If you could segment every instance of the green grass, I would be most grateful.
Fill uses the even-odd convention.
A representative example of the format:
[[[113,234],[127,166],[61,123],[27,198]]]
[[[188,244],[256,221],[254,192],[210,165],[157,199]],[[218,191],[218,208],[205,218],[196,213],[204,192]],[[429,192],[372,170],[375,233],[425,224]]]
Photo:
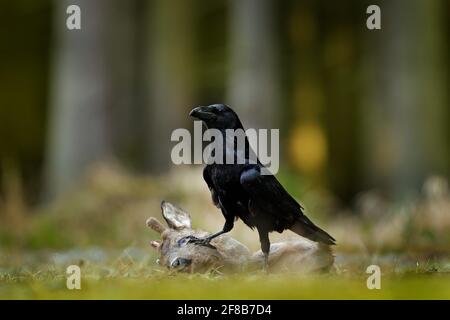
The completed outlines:
[[[399,277],[383,277],[380,290],[367,290],[365,277],[349,278],[345,277],[324,275],[320,276],[270,275],[261,274],[244,276],[240,275],[215,277],[199,275],[171,275],[130,278],[125,277],[90,279],[82,280],[81,290],[68,290],[65,286],[65,274],[57,274],[51,279],[40,279],[36,280],[24,279],[14,282],[0,284],[0,298],[25,299],[450,299],[450,275],[411,275]]]
[[[248,273],[224,275],[217,271],[205,274],[184,274],[172,272],[155,264],[156,255],[151,251],[130,248],[122,251],[101,252],[102,259],[96,261],[93,251],[59,252],[24,255],[9,254],[7,259],[0,260],[0,299],[450,299],[450,272],[448,259],[423,260],[416,262],[380,257],[374,260],[357,257],[342,256],[334,270],[329,273],[312,275],[288,274],[267,274],[260,271]],[[380,264],[382,273],[380,290],[369,290],[366,285],[368,275],[364,272],[370,262]],[[81,290],[67,290],[66,285],[66,267],[72,264],[81,265]]]

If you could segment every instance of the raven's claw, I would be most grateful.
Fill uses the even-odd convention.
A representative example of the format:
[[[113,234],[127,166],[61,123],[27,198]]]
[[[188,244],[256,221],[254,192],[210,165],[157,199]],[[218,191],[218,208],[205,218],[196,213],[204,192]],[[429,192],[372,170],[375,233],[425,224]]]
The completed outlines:
[[[203,238],[198,238],[194,236],[190,235],[191,236],[187,236],[180,240],[187,241],[184,243],[187,243],[204,246],[214,249],[216,249],[216,247],[210,244],[211,239],[207,238],[209,237]]]

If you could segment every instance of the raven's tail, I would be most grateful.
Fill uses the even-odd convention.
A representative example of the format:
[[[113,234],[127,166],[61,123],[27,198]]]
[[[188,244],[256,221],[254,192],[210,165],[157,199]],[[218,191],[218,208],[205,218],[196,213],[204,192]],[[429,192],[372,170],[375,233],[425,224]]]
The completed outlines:
[[[335,239],[326,232],[318,227],[305,216],[303,216],[298,220],[291,226],[290,230],[296,233],[301,236],[305,237],[311,240],[316,242],[320,242],[329,245],[335,245]]]

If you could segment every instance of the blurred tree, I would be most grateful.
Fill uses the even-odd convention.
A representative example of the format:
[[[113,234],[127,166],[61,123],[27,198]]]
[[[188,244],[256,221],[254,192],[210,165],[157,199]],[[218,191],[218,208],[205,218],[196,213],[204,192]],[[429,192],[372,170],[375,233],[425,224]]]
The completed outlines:
[[[359,148],[359,123],[358,118],[360,98],[359,66],[361,61],[360,43],[365,41],[364,37],[357,38],[361,30],[365,30],[366,7],[362,1],[350,1],[329,3],[321,0],[319,12],[320,29],[322,30],[322,35],[318,40],[321,44],[320,74],[324,85],[324,99],[327,111],[323,114],[325,129],[327,133],[329,159],[326,171],[328,184],[340,200],[348,204],[352,202],[355,194],[359,192],[362,184],[360,166],[361,162]]]
[[[173,130],[186,125],[189,111],[193,106],[193,91],[194,85],[193,76],[194,37],[192,26],[193,3],[182,0],[156,0],[151,2],[147,8],[148,12],[147,25],[148,31],[145,40],[149,47],[148,59],[145,70],[146,74],[145,86],[148,97],[146,108],[145,153],[147,169],[158,174],[172,165],[170,157],[172,144],[170,138]]]
[[[382,1],[382,31],[367,31],[365,35],[367,40],[365,73],[368,78],[365,87],[367,95],[365,105],[363,128],[365,132],[363,154],[366,176],[369,186],[380,186],[398,196],[420,187],[426,176],[433,173],[448,174],[448,111],[448,68],[444,68],[445,64],[444,48],[445,40],[445,10],[444,1],[398,0]]]
[[[268,0],[234,0],[230,2],[229,29],[230,53],[230,65],[228,83],[228,103],[237,110],[246,128],[277,128],[279,124],[280,104],[280,91],[278,57],[278,47],[276,35],[276,2]]]
[[[290,131],[288,144],[290,165],[311,183],[324,184],[324,172],[328,159],[328,145],[323,118],[325,113],[324,88],[320,66],[321,38],[317,3],[313,1],[292,2],[286,13],[289,17],[287,27],[290,49],[292,56],[287,67],[289,72],[292,86],[291,93],[291,104],[288,112]]]
[[[225,101],[227,82],[226,78],[228,66],[228,46],[229,48],[228,34],[229,0],[223,0],[207,1],[201,0],[195,0],[195,17],[193,26],[196,39],[194,79],[198,87],[196,93],[201,100],[200,104],[209,104]]]
[[[84,171],[93,162],[107,159],[113,152],[113,110],[125,110],[130,101],[127,68],[130,58],[128,48],[132,48],[130,37],[126,24],[130,21],[127,17],[127,6],[117,0],[113,1],[104,0],[94,1],[84,0],[70,1],[55,1],[54,20],[54,34],[55,38],[54,65],[52,72],[50,125],[48,138],[49,146],[47,154],[47,194],[51,196],[68,188]],[[71,4],[77,4],[81,9],[81,30],[67,30],[66,25],[66,7]],[[116,128],[124,128],[122,124]],[[127,136],[121,131],[121,136]],[[120,18],[115,13],[120,13]]]
[[[1,179],[15,174],[23,180],[17,182],[22,185],[28,203],[38,201],[38,195],[41,190],[41,170],[43,162],[43,151],[45,144],[45,123],[47,107],[48,73],[50,62],[48,58],[49,53],[51,22],[51,2],[47,0],[31,2],[24,0],[0,2],[0,36],[1,40],[0,45],[0,199],[2,192],[8,193],[8,182],[15,179]],[[12,168],[14,172],[6,172]]]
[[[304,177],[308,184],[314,184],[316,189],[322,187],[330,188],[337,197],[345,202],[349,202],[357,191],[358,181],[357,122],[356,122],[358,91],[356,78],[358,61],[357,42],[355,35],[356,25],[354,15],[364,18],[364,8],[352,2],[304,1],[300,2],[292,2],[287,14],[289,18],[288,30],[289,34],[290,50],[293,54],[288,65],[292,87],[291,92],[289,151],[291,165]]]
[[[115,7],[110,12],[110,28],[106,45],[108,52],[105,58],[108,65],[109,88],[108,93],[108,107],[111,111],[109,132],[111,136],[112,146],[115,155],[121,162],[130,167],[135,167],[139,165],[142,159],[142,129],[143,125],[142,118],[142,112],[144,103],[141,99],[140,75],[143,61],[142,56],[142,40],[143,34],[141,33],[143,16],[141,11],[144,7],[142,1],[132,0],[123,1],[115,0],[110,4]]]

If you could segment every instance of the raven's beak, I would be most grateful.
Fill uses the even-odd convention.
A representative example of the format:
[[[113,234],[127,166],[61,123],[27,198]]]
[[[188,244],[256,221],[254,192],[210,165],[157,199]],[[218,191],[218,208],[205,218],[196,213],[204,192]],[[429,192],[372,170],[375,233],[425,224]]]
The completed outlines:
[[[189,114],[189,116],[197,118],[197,116],[201,113],[202,107],[197,107],[193,109],[192,109]]]
[[[212,119],[216,117],[215,114],[209,111],[208,107],[202,106],[192,109],[191,112],[190,111],[189,116],[205,121],[206,120]]]

